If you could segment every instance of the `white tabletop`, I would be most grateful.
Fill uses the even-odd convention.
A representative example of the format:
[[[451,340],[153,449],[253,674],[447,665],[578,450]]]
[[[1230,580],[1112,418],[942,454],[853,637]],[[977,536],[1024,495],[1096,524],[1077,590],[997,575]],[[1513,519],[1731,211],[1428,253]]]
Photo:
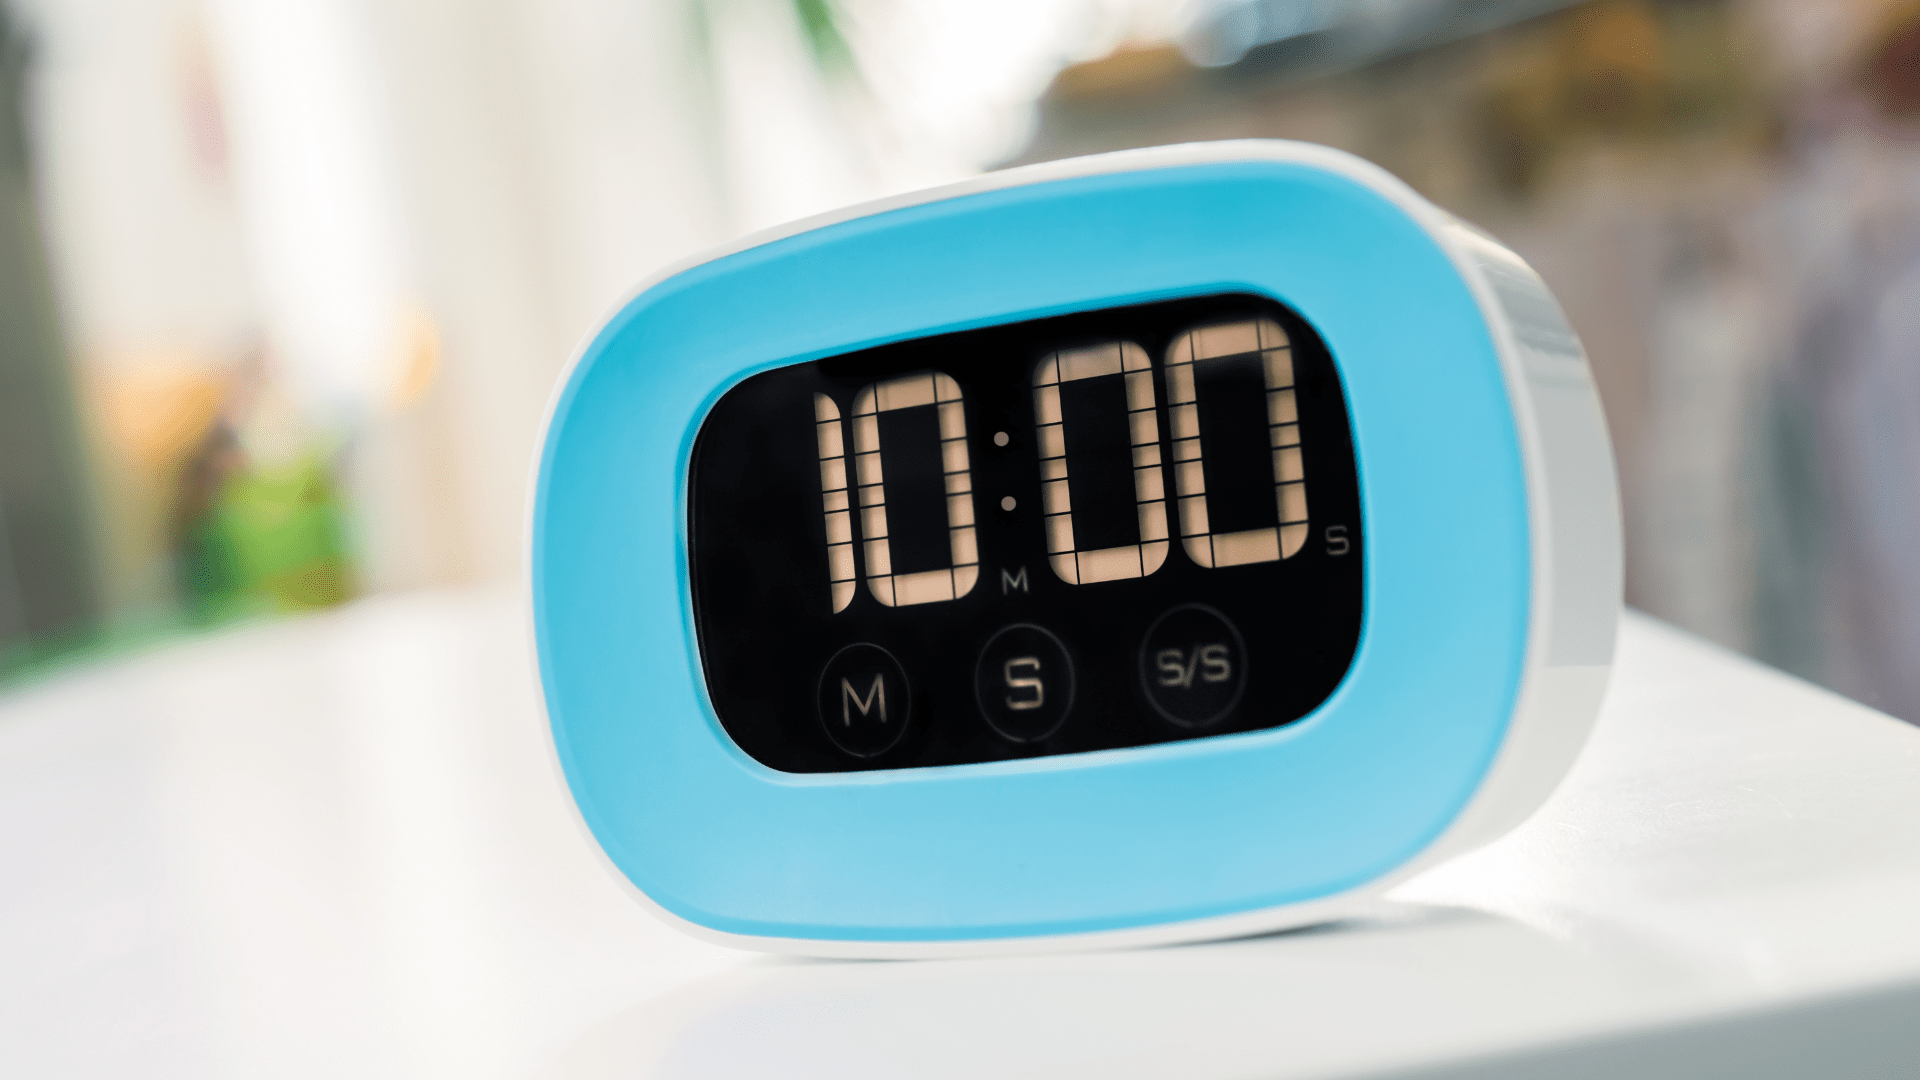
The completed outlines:
[[[247,629],[52,678],[0,698],[0,1075],[11,1077],[860,1077],[1899,1076],[1920,1067],[1920,731],[1639,618],[1626,622],[1614,686],[1590,749],[1546,810],[1503,842],[1405,884],[1374,918],[1226,944],[1085,956],[934,963],[836,963],[767,958],[696,943],[655,922],[614,882],[576,826],[551,768],[514,597],[503,593],[375,599],[320,617]]]

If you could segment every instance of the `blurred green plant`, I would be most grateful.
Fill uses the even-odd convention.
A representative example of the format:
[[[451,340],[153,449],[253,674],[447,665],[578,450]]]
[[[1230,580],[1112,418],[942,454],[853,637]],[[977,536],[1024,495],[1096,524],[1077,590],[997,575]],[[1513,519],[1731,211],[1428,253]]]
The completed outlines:
[[[311,449],[284,462],[269,464],[240,463],[228,447],[217,444],[195,466],[183,488],[182,514],[178,521],[179,577],[189,619],[203,625],[250,614],[315,609],[339,603],[351,596],[352,578],[343,503],[324,454]]]
[[[846,17],[841,5],[832,0],[790,0],[796,17],[804,33],[816,64],[823,72],[838,78],[858,79],[858,68],[844,29]]]
[[[227,431],[217,432],[184,473],[174,526],[181,610],[121,618],[106,627],[46,635],[0,647],[0,686],[26,681],[60,669],[161,644],[190,630],[203,630],[252,618],[330,607],[351,597],[354,586],[345,508],[326,453],[317,445],[284,462],[258,466],[247,462]]]
[[[864,86],[861,72],[847,33],[850,17],[844,0],[693,0],[692,9],[709,53],[714,49],[712,30],[714,9],[724,4],[744,4],[775,12],[782,6],[787,7],[801,32],[811,58],[817,70],[828,79],[852,87]]]

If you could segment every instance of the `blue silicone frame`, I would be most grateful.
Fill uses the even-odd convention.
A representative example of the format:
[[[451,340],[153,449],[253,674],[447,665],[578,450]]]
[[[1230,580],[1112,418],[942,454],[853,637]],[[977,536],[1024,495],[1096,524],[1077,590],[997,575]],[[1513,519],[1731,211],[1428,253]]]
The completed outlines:
[[[1380,878],[1420,853],[1456,818],[1492,763],[1513,712],[1527,641],[1531,576],[1525,467],[1488,321],[1445,252],[1409,214],[1361,182],[1305,163],[1236,161],[1074,177],[966,195],[840,222],[705,262],[661,281],[626,304],[589,345],[556,403],[537,476],[531,569],[539,661],[558,758],[584,819],[614,864],[655,903],[685,920],[731,934],[850,941],[958,941],[1115,930],[1245,912],[1339,894]],[[685,546],[687,460],[699,422],[723,390],[756,371],[911,337],[1137,301],[1237,290],[1284,301],[1316,327],[1343,375],[1360,469],[1365,533],[1366,627],[1346,681],[1314,714],[1285,728],[1135,749],[981,765],[829,775],[780,774],[745,757],[721,731],[705,695],[692,628]]]

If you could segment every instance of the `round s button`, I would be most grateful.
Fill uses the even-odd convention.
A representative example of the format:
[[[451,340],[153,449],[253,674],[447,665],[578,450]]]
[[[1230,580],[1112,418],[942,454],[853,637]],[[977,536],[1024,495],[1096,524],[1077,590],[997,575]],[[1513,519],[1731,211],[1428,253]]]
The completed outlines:
[[[1001,629],[984,645],[976,665],[975,682],[976,699],[983,718],[1001,736],[1015,743],[1032,743],[1046,739],[1060,728],[1073,704],[1075,685],[1072,661],[1060,639],[1044,628],[1031,624],[1014,624]]]

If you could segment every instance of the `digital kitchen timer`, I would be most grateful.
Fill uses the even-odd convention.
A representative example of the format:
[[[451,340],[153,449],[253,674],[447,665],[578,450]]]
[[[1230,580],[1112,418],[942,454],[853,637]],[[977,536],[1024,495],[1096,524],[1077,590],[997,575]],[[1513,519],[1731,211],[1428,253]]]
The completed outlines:
[[[915,956],[1140,944],[1261,932],[1340,916],[1420,867],[1493,839],[1532,812],[1558,782],[1586,737],[1609,672],[1622,582],[1617,493],[1603,419],[1582,350],[1549,292],[1523,261],[1359,159],[1303,143],[1231,142],[1127,152],[1014,170],[803,221],[693,260],[639,289],[592,338],[560,383],[544,438],[533,503],[531,573],[541,673],[557,756],[581,816],[612,863],[652,908],[696,934],[759,949],[848,956]]]

